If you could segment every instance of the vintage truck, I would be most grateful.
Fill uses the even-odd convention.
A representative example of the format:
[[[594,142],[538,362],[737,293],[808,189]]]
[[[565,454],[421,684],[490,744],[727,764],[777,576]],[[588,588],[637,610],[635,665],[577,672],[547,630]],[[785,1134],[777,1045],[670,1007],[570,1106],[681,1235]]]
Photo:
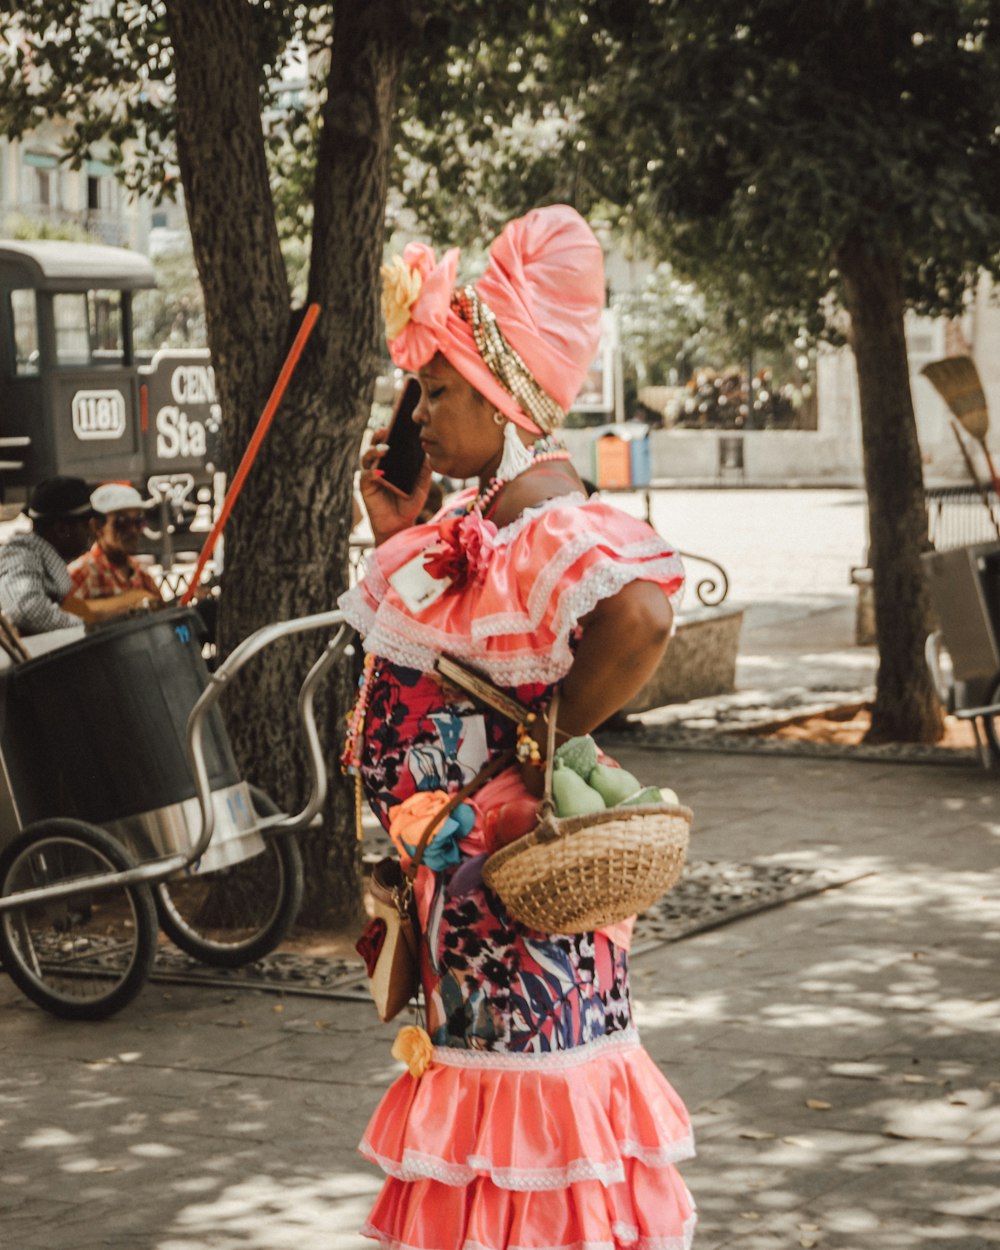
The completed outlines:
[[[127,480],[161,504],[152,514],[148,546],[167,570],[178,552],[199,549],[222,483],[218,474],[220,415],[209,351],[165,349],[139,359],[134,346],[133,297],[157,285],[150,259],[126,249],[56,240],[18,241],[0,239],[0,500],[9,519],[35,483],[56,474],[78,476],[95,485],[108,480]]]

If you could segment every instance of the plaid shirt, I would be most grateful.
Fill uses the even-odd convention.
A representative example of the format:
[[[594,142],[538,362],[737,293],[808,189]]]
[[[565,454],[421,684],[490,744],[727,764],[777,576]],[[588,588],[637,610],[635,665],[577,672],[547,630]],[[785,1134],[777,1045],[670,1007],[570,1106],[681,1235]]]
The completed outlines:
[[[16,533],[0,549],[0,606],[23,635],[37,634],[79,625],[81,619],[63,610],[58,606],[73,591],[73,584],[65,563],[53,546],[34,531]]]
[[[75,597],[86,599],[101,599],[115,597],[129,590],[136,589],[146,590],[158,599],[162,599],[161,591],[151,576],[132,557],[128,557],[123,565],[113,564],[99,544],[95,543],[88,552],[74,560],[69,566],[69,572]]]

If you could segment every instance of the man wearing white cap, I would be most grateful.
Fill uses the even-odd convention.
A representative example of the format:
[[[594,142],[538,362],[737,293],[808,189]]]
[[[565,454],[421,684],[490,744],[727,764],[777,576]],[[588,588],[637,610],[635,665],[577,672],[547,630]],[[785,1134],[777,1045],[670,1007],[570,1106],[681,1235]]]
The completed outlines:
[[[156,583],[135,558],[141,533],[147,523],[146,511],[153,501],[145,501],[131,484],[119,482],[101,484],[90,496],[97,539],[88,551],[70,564],[69,571],[74,587],[74,596],[87,601],[126,597],[133,606],[147,602],[157,607],[162,601],[162,595]]]

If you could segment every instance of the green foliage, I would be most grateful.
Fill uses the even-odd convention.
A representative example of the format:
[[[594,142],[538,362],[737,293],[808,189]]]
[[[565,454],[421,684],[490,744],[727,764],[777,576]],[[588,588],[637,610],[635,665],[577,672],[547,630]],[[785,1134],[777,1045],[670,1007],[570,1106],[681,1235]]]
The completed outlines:
[[[705,328],[705,301],[693,285],[677,278],[669,265],[662,263],[650,274],[639,290],[616,296],[613,301],[619,315],[619,329],[623,360],[636,376],[640,386],[678,383],[687,379],[695,365],[701,362],[700,344]]]
[[[182,348],[203,348],[207,346],[207,333],[203,297],[191,249],[187,248],[159,255],[154,260],[157,285],[154,290],[136,292],[133,301],[136,350],[141,353],[152,352],[168,346]]]
[[[716,292],[711,300],[695,284],[681,280],[667,262],[660,263],[637,290],[612,296],[612,303],[619,313],[620,337],[625,365],[635,373],[640,386],[685,383],[698,368],[721,369],[744,366],[751,357],[761,366],[775,368],[781,377],[790,376],[796,368],[787,348],[799,339],[795,355],[800,357],[809,345],[806,333],[783,316],[763,314],[759,320],[751,321],[745,313],[738,311],[739,295],[735,300],[729,291]]]
[[[834,280],[839,251],[848,241],[900,258],[908,303],[924,312],[954,312],[978,267],[995,267],[1000,233],[1000,50],[990,0],[918,0],[906,5],[839,0],[816,11],[788,0],[750,6],[737,0],[714,0],[710,6],[673,3],[629,5],[632,19],[624,23],[622,5],[593,0],[586,35],[578,36],[571,53],[585,74],[600,75],[601,89],[584,97],[591,158],[599,167],[618,171],[644,225],[664,240],[675,265],[698,276],[706,289],[737,280],[760,306],[812,316]]]
[[[92,236],[81,227],[68,222],[58,222],[38,221],[16,213],[7,216],[4,220],[0,232],[7,238],[24,241],[50,239],[77,242],[92,242]]]
[[[66,118],[71,124],[62,142],[64,160],[78,169],[98,145],[112,144],[107,159],[130,192],[150,195],[154,202],[175,198],[179,187],[175,137],[172,49],[167,36],[164,1],[82,5],[72,0],[30,0],[12,12],[0,12],[0,124],[8,138],[19,138],[52,117]],[[302,241],[309,237],[316,120],[305,116],[302,98],[292,98],[282,70],[306,54],[321,75],[324,51],[331,37],[332,4],[275,4],[251,0],[261,69],[261,108],[266,124],[280,234],[288,244],[286,259],[292,285],[304,290],[307,255]],[[313,80],[313,99],[321,98],[320,82]]]
[[[141,4],[81,5],[72,0],[31,0],[0,15],[0,123],[9,138],[18,138],[53,116],[69,118],[71,127],[63,142],[65,157],[75,169],[86,160],[94,144],[108,139],[112,146],[111,162],[122,169],[127,186],[151,191],[157,199],[172,193],[177,171],[172,159],[174,118],[170,90],[170,55],[162,3]],[[130,158],[126,167],[122,152],[128,147]]]
[[[903,6],[868,0],[835,0],[818,10],[789,0],[688,2],[684,0],[576,0],[572,3],[528,5],[513,29],[504,16],[479,29],[468,23],[428,35],[404,107],[401,185],[408,202],[436,238],[488,237],[511,214],[557,198],[645,235],[678,273],[696,280],[709,305],[729,309],[735,328],[778,335],[805,325],[815,334],[826,324],[824,297],[837,286],[838,249],[857,242],[899,257],[908,305],[923,313],[954,313],[980,267],[997,271],[1000,233],[1000,39],[992,0],[917,0]]]

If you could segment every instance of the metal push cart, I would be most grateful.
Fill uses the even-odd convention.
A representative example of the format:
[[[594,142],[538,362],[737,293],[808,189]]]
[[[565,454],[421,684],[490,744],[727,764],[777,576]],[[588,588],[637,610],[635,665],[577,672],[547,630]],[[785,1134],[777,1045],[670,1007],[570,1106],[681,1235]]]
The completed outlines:
[[[152,969],[160,927],[182,950],[213,965],[238,966],[273,950],[286,934],[300,906],[303,880],[301,853],[293,834],[313,824],[326,797],[327,774],[313,709],[317,685],[345,648],[349,634],[337,610],[266,626],[245,639],[210,676],[201,657],[194,611],[172,608],[103,628],[83,638],[0,671],[0,818],[0,934],[0,962],[25,995],[58,1017],[102,1019],[135,998]],[[287,816],[239,776],[216,702],[238,672],[265,648],[280,639],[309,631],[334,631],[300,687],[298,706],[312,781],[310,797],[301,812]]]
[[[983,766],[1000,759],[1000,543],[983,543],[923,554],[931,600],[939,628],[928,636],[924,653],[939,697],[949,712],[972,723]]]

